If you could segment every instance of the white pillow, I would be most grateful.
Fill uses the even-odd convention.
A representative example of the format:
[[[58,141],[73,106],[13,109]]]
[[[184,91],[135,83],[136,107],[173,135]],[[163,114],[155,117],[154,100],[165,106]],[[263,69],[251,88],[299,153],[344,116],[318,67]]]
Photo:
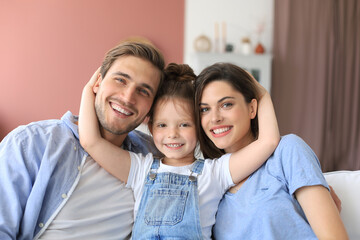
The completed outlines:
[[[350,239],[360,239],[360,171],[338,171],[323,173],[329,185],[333,187],[336,193],[339,197],[342,203],[341,217],[349,235]]]

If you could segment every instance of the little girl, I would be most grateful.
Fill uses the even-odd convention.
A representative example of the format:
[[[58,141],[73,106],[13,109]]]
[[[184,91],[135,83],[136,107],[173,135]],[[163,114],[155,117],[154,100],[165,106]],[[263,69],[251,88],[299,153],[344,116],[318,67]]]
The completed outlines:
[[[266,90],[258,85],[262,96],[258,106],[255,98],[248,104],[239,105],[239,113],[248,115],[248,123],[244,122],[244,128],[237,129],[230,125],[226,125],[211,129],[214,135],[219,135],[233,134],[246,129],[251,119],[255,118],[258,107],[259,133],[257,140],[233,154],[227,154],[217,159],[195,159],[194,155],[197,144],[197,139],[195,117],[194,106],[194,91],[193,82],[196,77],[188,65],[169,64],[165,71],[166,77],[164,84],[158,91],[153,107],[149,114],[149,120],[148,127],[153,136],[155,145],[165,157],[159,158],[150,153],[146,156],[123,150],[102,138],[99,129],[94,107],[94,100],[95,96],[92,90],[95,80],[101,81],[101,76],[95,74],[93,78],[84,88],[81,102],[79,123],[80,141],[85,150],[107,171],[133,189],[135,198],[135,205],[134,209],[135,221],[132,234],[133,239],[169,238],[174,239],[211,239],[211,229],[215,222],[215,215],[220,201],[224,193],[232,186],[238,183],[261,166],[273,152],[280,139],[279,132],[275,115],[270,97]],[[212,120],[216,122],[218,116],[214,115]],[[126,88],[126,80],[120,81]]]

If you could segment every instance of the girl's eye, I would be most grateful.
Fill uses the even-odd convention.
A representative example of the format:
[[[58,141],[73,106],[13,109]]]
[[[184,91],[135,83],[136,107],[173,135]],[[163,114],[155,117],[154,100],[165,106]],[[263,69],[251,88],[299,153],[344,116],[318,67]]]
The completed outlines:
[[[227,108],[228,108],[234,105],[231,103],[224,103],[222,106],[222,107]]]
[[[181,122],[180,127],[189,127],[191,125],[188,123],[182,123]]]
[[[158,129],[159,128],[163,128],[166,127],[166,124],[162,123],[161,123],[157,124]]]

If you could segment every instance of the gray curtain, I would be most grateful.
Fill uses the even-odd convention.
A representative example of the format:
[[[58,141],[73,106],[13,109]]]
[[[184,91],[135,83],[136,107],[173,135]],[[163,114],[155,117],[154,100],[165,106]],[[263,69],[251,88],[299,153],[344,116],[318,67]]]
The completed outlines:
[[[306,141],[314,150],[320,160],[323,171],[346,170],[355,170],[360,169],[360,0],[275,0],[274,37],[274,53],[272,84],[272,95],[279,123],[281,134],[296,133]]]

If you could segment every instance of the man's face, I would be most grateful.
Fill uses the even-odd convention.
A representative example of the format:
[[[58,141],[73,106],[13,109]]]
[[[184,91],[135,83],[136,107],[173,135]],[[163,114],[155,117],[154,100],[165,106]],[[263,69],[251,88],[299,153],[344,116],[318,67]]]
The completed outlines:
[[[148,61],[134,56],[124,56],[117,59],[110,68],[103,79],[100,76],[94,86],[94,92],[96,93],[95,106],[97,116],[103,129],[104,137],[109,134],[120,135],[125,134],[136,128],[143,120],[149,111],[157,91],[160,80],[160,71]]]

